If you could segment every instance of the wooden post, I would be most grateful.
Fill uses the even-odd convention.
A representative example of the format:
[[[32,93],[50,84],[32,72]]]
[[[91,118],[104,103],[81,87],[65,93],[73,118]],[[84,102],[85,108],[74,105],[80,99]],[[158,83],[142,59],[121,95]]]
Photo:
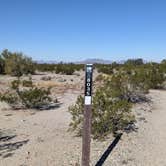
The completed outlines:
[[[92,82],[93,70],[93,66],[92,64],[88,64],[86,65],[85,74],[85,93],[84,114],[83,128],[82,145],[82,166],[89,166],[90,162],[90,151],[91,133],[91,118],[92,114],[91,110],[92,98]]]

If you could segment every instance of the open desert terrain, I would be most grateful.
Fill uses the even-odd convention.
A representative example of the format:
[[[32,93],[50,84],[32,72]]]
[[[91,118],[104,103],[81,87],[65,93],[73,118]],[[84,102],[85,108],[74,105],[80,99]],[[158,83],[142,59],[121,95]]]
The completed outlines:
[[[166,166],[166,0],[72,0],[0,0],[0,19],[1,23],[0,30],[0,166]]]
[[[82,139],[76,136],[72,133],[68,131],[71,116],[68,111],[68,107],[76,101],[77,96],[83,93],[84,89],[84,71],[70,76],[47,73],[42,73],[32,76],[33,82],[39,86],[52,86],[52,91],[61,103],[60,107],[50,110],[44,110],[40,111],[32,110],[12,110],[6,103],[2,102],[0,104],[0,132],[2,133],[0,136],[0,165],[5,166],[76,166],[81,164],[81,153]],[[162,90],[150,90],[148,96],[152,102],[133,105],[133,112],[136,116],[137,121],[136,124],[136,131],[129,133],[124,133],[122,136],[120,141],[105,162],[104,166],[111,166],[109,165],[120,166],[124,165],[131,166],[166,166],[166,148],[166,91]],[[92,140],[91,145],[91,165],[94,166],[97,162],[103,153],[114,139],[112,135],[104,141],[96,141]],[[8,87],[13,77],[5,76],[0,76],[0,87],[1,91]],[[41,79],[44,76],[50,76],[52,80],[45,81]]]

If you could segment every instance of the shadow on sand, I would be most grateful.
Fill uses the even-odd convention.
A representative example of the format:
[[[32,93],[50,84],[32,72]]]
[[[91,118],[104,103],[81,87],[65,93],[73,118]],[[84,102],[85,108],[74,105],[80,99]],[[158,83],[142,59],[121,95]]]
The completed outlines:
[[[0,132],[0,157],[4,158],[11,157],[14,153],[14,151],[18,149],[23,146],[23,145],[28,143],[29,140],[28,139],[26,140],[14,142],[10,142],[8,141],[13,141],[13,139],[18,135],[13,135],[7,134],[9,135],[4,134],[1,130]]]
[[[98,161],[95,166],[102,166],[107,158],[116,146],[120,140],[122,135],[122,133],[121,133],[117,135],[113,141],[106,150]]]

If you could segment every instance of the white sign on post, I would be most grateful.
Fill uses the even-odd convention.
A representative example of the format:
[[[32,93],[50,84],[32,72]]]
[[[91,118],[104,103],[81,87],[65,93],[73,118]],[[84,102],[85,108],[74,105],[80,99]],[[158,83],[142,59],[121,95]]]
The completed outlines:
[[[91,105],[92,101],[92,80],[93,66],[92,64],[87,64],[86,67],[86,71],[85,86],[85,105]]]
[[[85,105],[91,105],[91,96],[85,96]]]
[[[92,113],[91,109],[92,99],[92,80],[93,66],[92,64],[88,64],[86,65],[85,74],[85,98],[84,116],[83,129],[83,133],[82,152],[82,166],[89,166],[90,162],[90,145],[91,137],[90,139],[91,131],[91,121]]]

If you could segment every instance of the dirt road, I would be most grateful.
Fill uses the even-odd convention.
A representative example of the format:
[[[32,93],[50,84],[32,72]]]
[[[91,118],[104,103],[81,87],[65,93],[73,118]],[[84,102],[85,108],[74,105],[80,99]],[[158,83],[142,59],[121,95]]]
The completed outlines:
[[[166,166],[166,91],[156,91],[152,90],[150,94],[152,98],[153,102],[153,106],[152,113],[147,116],[147,122],[143,128],[139,130],[140,134],[136,141],[136,145],[133,149],[133,153],[136,160],[137,165],[142,166]]]
[[[166,91],[152,90],[151,89],[149,96],[150,97],[152,101],[152,102],[149,107],[149,104],[139,104],[135,106],[134,111],[136,112],[137,120],[138,130],[139,131],[128,134],[124,134],[121,141],[116,148],[112,154],[112,156],[106,161],[105,165],[108,166],[110,165],[119,166],[166,166],[166,110]]]

